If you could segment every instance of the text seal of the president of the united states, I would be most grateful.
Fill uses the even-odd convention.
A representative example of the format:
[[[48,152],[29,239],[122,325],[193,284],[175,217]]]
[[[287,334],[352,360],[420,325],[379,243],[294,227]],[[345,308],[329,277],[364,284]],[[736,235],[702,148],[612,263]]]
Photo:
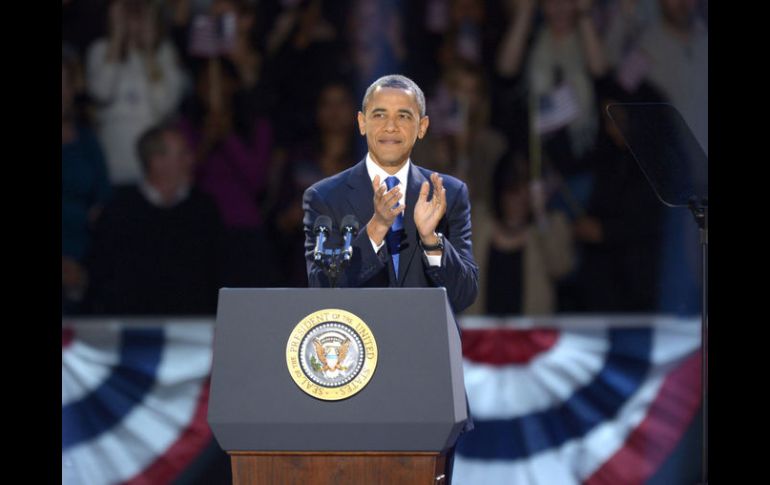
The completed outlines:
[[[378,353],[375,337],[365,322],[353,313],[340,309],[323,309],[312,313],[303,318],[295,327],[288,339],[286,350],[286,357],[289,373],[301,390],[316,398],[331,401],[345,399],[358,393],[368,384],[376,368]]]

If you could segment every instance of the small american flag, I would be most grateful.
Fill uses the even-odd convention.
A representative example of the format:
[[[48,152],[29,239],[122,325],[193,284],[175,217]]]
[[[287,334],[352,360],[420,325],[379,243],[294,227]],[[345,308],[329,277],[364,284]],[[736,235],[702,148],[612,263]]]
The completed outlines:
[[[633,49],[622,60],[618,68],[616,78],[618,82],[627,92],[632,93],[634,92],[650,70],[650,61],[646,53],[639,49]]]
[[[218,49],[215,24],[213,18],[207,15],[199,15],[194,18],[191,30],[189,49],[191,55],[205,57],[216,56]]]
[[[551,92],[547,94],[540,96],[539,100],[535,126],[538,134],[546,134],[557,130],[567,125],[577,118],[579,112],[579,108],[576,97],[573,90],[569,84],[563,83]]]
[[[236,24],[236,17],[232,14],[226,14],[220,17],[213,17],[209,15],[202,14],[195,17],[192,26],[190,35],[189,50],[191,55],[201,57],[213,57],[230,51],[234,45]]]

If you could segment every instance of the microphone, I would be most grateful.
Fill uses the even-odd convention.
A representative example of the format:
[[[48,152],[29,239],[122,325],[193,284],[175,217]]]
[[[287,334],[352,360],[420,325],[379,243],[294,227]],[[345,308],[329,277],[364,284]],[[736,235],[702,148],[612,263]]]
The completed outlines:
[[[352,257],[353,248],[352,247],[352,239],[358,234],[359,228],[359,223],[354,215],[350,214],[344,216],[341,223],[341,232],[344,239],[343,256],[344,261],[349,261]]]
[[[314,251],[314,259],[316,262],[320,262],[323,256],[325,242],[331,232],[332,221],[330,217],[325,215],[319,215],[315,221],[313,228],[313,232],[316,236],[316,245]]]

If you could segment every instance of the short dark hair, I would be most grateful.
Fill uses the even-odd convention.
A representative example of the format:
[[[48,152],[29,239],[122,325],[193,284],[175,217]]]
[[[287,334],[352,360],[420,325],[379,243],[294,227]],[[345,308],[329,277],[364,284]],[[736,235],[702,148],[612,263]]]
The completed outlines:
[[[142,133],[138,140],[137,147],[138,154],[143,172],[145,175],[149,173],[151,158],[157,155],[165,153],[166,147],[164,137],[166,133],[176,131],[170,124],[164,122],[151,127]]]
[[[424,93],[414,81],[405,76],[398,74],[393,74],[382,76],[371,84],[366,91],[362,103],[362,112],[366,112],[366,107],[370,98],[376,89],[381,88],[394,88],[412,91],[415,95],[419,108],[421,117],[426,116],[426,103]]]

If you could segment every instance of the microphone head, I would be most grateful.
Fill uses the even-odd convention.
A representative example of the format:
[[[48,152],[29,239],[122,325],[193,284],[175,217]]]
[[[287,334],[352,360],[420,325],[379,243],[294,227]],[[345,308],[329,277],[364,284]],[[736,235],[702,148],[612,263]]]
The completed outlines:
[[[316,218],[313,228],[313,232],[317,235],[320,231],[328,234],[331,231],[332,221],[330,217],[326,215],[321,215]]]
[[[359,228],[359,223],[354,215],[350,214],[344,216],[341,222],[340,226],[342,231],[345,232],[346,230],[351,232],[354,236],[358,234]]]

